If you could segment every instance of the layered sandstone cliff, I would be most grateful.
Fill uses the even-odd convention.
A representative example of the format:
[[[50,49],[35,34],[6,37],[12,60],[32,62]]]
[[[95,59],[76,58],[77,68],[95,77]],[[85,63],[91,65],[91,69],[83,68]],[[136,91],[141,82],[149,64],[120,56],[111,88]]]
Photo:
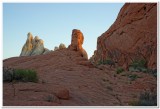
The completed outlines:
[[[32,37],[34,36],[30,33],[28,33],[27,36],[28,36],[26,42],[23,47],[21,52],[20,56],[31,56],[36,55],[45,54],[50,52],[50,50],[48,50],[48,49],[44,47],[43,41],[41,38],[40,40],[38,36],[35,36],[35,38]]]
[[[135,60],[139,60],[143,59],[147,61],[147,66],[150,68],[156,68],[157,62],[157,11],[157,4],[155,3],[135,3],[129,4],[131,3],[126,3],[122,8],[120,11],[116,20],[108,30],[99,37],[98,36],[97,45],[97,49],[94,54],[92,58],[92,62],[98,63],[100,61],[104,61],[107,59],[112,59],[113,61],[119,63],[117,64],[126,68],[131,64],[129,63],[133,62]]]

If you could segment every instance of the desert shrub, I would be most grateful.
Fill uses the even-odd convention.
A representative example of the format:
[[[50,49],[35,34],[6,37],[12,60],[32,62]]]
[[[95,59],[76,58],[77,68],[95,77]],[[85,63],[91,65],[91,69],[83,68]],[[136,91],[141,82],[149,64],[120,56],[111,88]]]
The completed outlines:
[[[3,81],[10,81],[8,82],[12,81],[13,75],[12,73],[8,72],[4,73],[3,74]]]
[[[101,60],[100,59],[97,63],[97,65],[99,65],[103,64],[103,61]]]
[[[60,100],[57,98],[58,97],[53,94],[50,94],[44,98],[45,101],[50,102],[60,103]]]
[[[113,60],[109,59],[106,59],[103,63],[103,64],[114,65],[115,64]]]
[[[13,77],[14,69],[10,68],[7,68],[3,67],[3,81],[7,82],[11,82],[13,79]]]
[[[37,82],[38,81],[38,77],[37,76],[36,71],[32,70],[18,69],[9,68],[5,67],[7,68],[3,68],[3,81],[11,82],[15,81],[30,82]]]
[[[37,82],[38,81],[38,77],[37,76],[36,71],[32,70],[18,69],[16,69],[13,76],[13,79],[17,81],[28,82]]]
[[[105,65],[112,65],[110,66],[115,65],[115,62],[109,58],[103,61],[101,59],[98,63],[98,65],[104,64]]]
[[[157,77],[157,69],[147,69],[147,73],[148,73],[154,76],[155,77]]]
[[[139,97],[139,100],[138,101],[134,101],[130,102],[130,105],[137,106],[157,106],[157,93],[156,92],[146,91],[142,93],[141,93]]]
[[[139,60],[134,60],[130,65],[130,66],[129,70],[132,71],[136,71],[147,72],[147,61],[143,59]]]
[[[133,81],[136,80],[138,77],[136,74],[132,74],[128,76],[132,82]]]
[[[124,70],[124,69],[120,67],[116,69],[117,74],[119,74],[123,72]]]
[[[131,67],[132,66],[135,68],[142,67],[146,67],[147,61],[143,59],[139,60],[135,60],[131,63]]]
[[[157,69],[153,69],[147,68],[147,61],[143,59],[142,59],[138,61],[136,60],[134,61],[130,64],[129,71],[134,72],[139,72],[140,71],[141,72],[148,73],[154,76],[155,77],[157,77]]]
[[[54,101],[54,97],[52,95],[48,95],[45,100],[48,102],[53,102]]]

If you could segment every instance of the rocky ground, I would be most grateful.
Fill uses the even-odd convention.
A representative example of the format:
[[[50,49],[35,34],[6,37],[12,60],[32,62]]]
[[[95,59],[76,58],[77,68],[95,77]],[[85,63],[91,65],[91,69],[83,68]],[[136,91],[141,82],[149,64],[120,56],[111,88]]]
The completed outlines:
[[[44,55],[31,56],[23,57],[14,57],[3,61],[4,67],[19,69],[33,69],[37,72],[39,80],[37,83],[29,82],[14,82],[12,85],[12,82],[3,82],[3,105],[6,106],[66,106],[112,106],[129,105],[130,102],[138,100],[140,93],[146,90],[154,89],[156,90],[157,85],[157,81],[155,77],[149,74],[141,72],[131,72],[125,71],[119,74],[116,73],[116,68],[111,67],[107,65],[94,66],[78,52],[70,50],[66,48],[66,49],[57,50]],[[135,74],[139,77],[134,80],[131,80],[128,75],[132,75]]]

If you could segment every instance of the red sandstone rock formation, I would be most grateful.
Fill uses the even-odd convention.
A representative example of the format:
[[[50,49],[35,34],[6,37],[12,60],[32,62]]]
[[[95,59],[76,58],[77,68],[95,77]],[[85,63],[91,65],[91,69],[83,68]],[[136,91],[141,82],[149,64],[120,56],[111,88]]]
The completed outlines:
[[[82,46],[84,39],[83,33],[79,30],[75,29],[72,31],[72,34],[71,43],[68,48],[75,51],[79,51],[84,58],[88,59],[88,57],[87,53],[83,48]]]
[[[112,59],[114,61],[118,62],[119,66],[124,66],[126,69],[130,63],[134,60],[145,59],[149,68],[156,68],[157,62],[157,11],[157,4],[155,3],[126,3],[122,8],[120,11],[116,20],[110,28],[98,38],[97,43],[97,50],[94,57],[94,61],[98,62],[99,61],[103,61],[107,59],[108,58]]]
[[[157,79],[150,74],[137,72],[131,72],[138,77],[142,77],[131,81],[128,77],[131,73],[126,71],[124,76],[117,74],[115,69],[110,67],[101,65],[97,67],[93,67],[88,60],[82,57],[83,55],[80,51],[85,50],[82,48],[83,40],[83,34],[78,30],[73,30],[72,37],[71,45],[66,49],[57,50],[43,55],[15,57],[3,60],[3,65],[5,68],[24,69],[34,69],[38,76],[39,81],[37,83],[29,82],[15,82],[13,85],[9,82],[3,82],[3,105],[6,106],[59,106],[112,106],[129,105],[133,101],[137,101],[140,93],[145,90],[152,89],[157,89]],[[118,60],[119,64],[125,64],[125,57],[127,62],[129,62],[128,58],[129,59],[134,57],[137,52],[133,51],[138,47],[142,46],[143,48],[147,44],[151,44],[151,40],[154,48],[151,46],[151,57],[149,54],[145,54],[143,58],[147,55],[150,59],[155,58],[156,47],[154,43],[153,43],[156,39],[156,31],[154,26],[155,22],[151,21],[157,18],[154,13],[156,5],[154,4],[147,4],[146,7],[148,8],[144,8],[145,4],[126,4],[122,9],[119,15],[120,16],[126,13],[131,14],[134,19],[138,10],[140,14],[144,11],[151,13],[152,14],[146,14],[147,20],[152,22],[144,22],[144,18],[137,20],[132,21],[131,24],[119,23],[119,26],[116,22],[112,25],[111,29],[99,38],[98,42],[97,51],[96,50],[94,60],[104,59],[110,57],[116,60],[115,56],[118,56],[117,62]],[[131,21],[124,18],[118,19],[116,20],[123,22],[127,22]],[[135,32],[129,31],[132,27]],[[144,36],[140,34],[146,34],[148,36],[143,37]],[[135,9],[138,9],[133,16]],[[153,62],[147,58],[151,64]],[[118,31],[120,35],[116,35]],[[137,37],[139,38],[135,44]],[[143,9],[139,10],[140,6]],[[140,53],[145,53],[145,49],[144,51]],[[115,30],[113,33],[113,28]],[[122,41],[124,43],[119,43]],[[130,36],[133,34],[133,37]],[[134,10],[133,12],[130,10]],[[114,25],[117,24],[118,26]],[[145,26],[148,25],[149,27]]]

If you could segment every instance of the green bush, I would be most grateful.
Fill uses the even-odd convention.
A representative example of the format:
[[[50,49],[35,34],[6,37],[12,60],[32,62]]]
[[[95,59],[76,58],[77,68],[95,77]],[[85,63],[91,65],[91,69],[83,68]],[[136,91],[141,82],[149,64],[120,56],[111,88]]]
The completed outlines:
[[[136,60],[131,63],[129,69],[129,71],[134,72],[141,72],[148,73],[154,76],[155,77],[157,77],[157,69],[156,68],[154,69],[147,68],[147,61],[143,59],[139,60]]]
[[[98,63],[98,65],[104,64],[105,65],[115,65],[115,62],[109,58],[103,61],[101,59]]]
[[[103,64],[114,65],[114,61],[110,59],[106,59],[103,63]]]
[[[154,76],[155,77],[157,77],[157,69],[147,69],[147,73],[148,73]]]
[[[124,70],[124,69],[120,67],[116,69],[117,74],[119,74],[123,72]]]
[[[147,61],[143,59],[139,60],[134,60],[131,64],[132,67],[137,68],[142,67],[146,67]]]
[[[130,102],[130,105],[137,106],[157,106],[157,93],[156,92],[146,91],[143,93],[141,93],[138,101],[134,101]]]
[[[100,65],[104,63],[100,60],[101,61],[98,61],[97,65]]]
[[[133,81],[139,77],[135,74],[132,74],[127,77],[129,77],[131,81]]]
[[[37,82],[38,81],[38,77],[37,76],[36,71],[32,70],[18,69],[16,69],[13,76],[14,80],[26,82]]]
[[[18,69],[11,68],[5,67],[3,67],[3,81],[6,82],[20,81],[25,82],[37,82],[38,81],[38,77],[37,76],[36,71],[32,70]]]
[[[139,60],[134,60],[130,65],[130,66],[129,70],[132,71],[136,71],[147,72],[147,61],[143,59]]]

